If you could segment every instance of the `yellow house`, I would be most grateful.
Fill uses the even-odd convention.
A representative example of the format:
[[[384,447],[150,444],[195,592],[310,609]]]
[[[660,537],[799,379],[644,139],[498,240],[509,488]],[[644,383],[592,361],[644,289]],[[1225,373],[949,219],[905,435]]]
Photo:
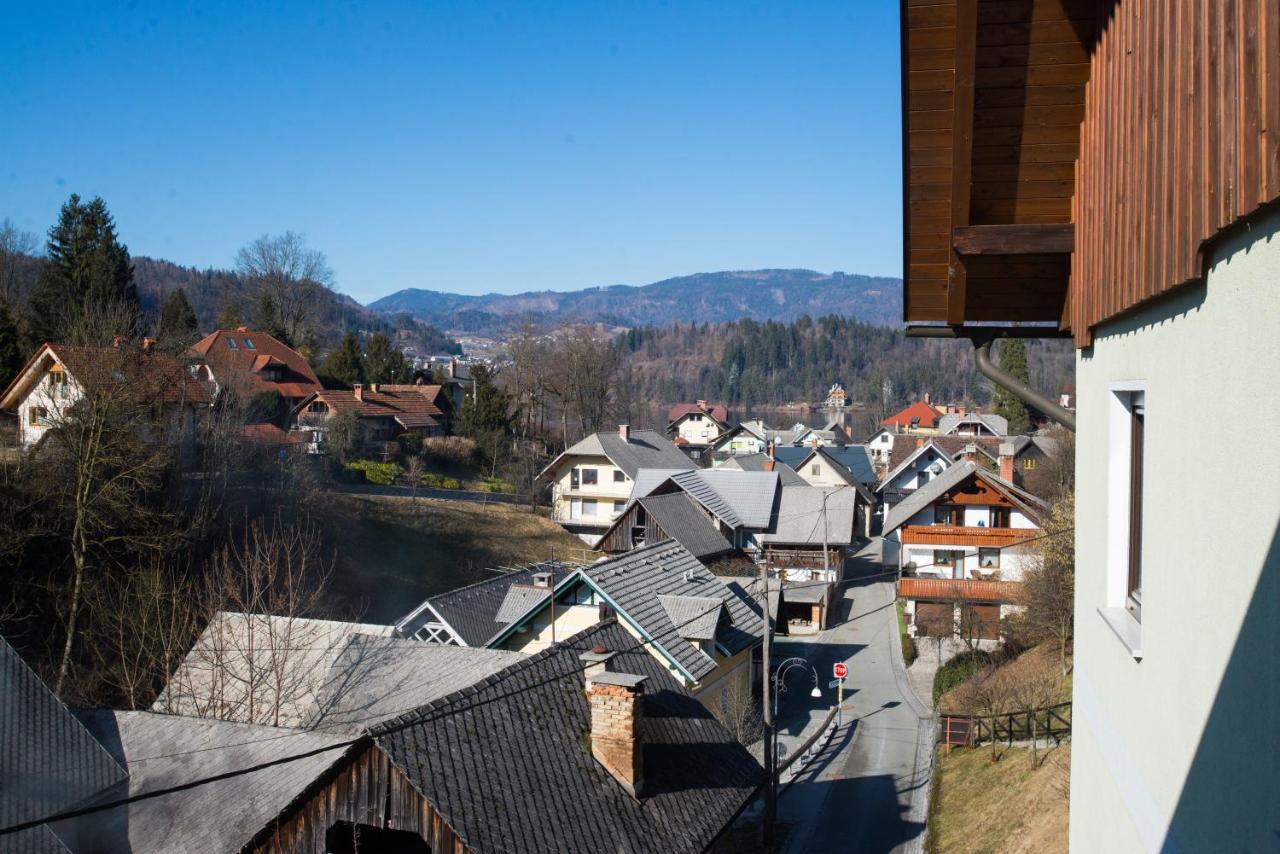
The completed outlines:
[[[490,641],[488,646],[533,654],[613,616],[653,656],[665,664],[674,676],[714,714],[729,714],[730,708],[751,695],[753,654],[760,644],[763,622],[760,608],[738,586],[730,587],[705,568],[689,551],[674,541],[663,541],[572,572],[556,584],[554,600],[548,596],[531,597],[522,614],[502,614],[507,627]]]
[[[664,436],[650,430],[631,430],[628,425],[620,425],[618,432],[599,432],[585,438],[562,453],[539,475],[538,482],[551,485],[552,519],[590,543],[595,542],[625,508],[639,469],[688,470],[695,467],[688,457]]]

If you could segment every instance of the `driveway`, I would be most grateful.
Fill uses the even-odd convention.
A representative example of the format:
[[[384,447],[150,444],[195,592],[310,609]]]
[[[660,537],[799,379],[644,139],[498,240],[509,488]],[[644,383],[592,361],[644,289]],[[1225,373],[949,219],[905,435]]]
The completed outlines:
[[[792,825],[783,850],[787,852],[858,852],[862,854],[920,850],[923,845],[932,744],[932,728],[929,714],[908,687],[897,638],[894,583],[874,574],[880,567],[867,565],[864,578],[845,587],[840,617],[846,620],[816,637],[802,641],[779,640],[777,656],[800,655],[819,664],[824,700],[810,701],[826,709],[832,701],[828,685],[833,660],[847,661],[845,721],[822,756],[779,795],[778,820]],[[809,700],[797,674],[791,691],[783,697],[782,729],[801,715],[786,708]]]

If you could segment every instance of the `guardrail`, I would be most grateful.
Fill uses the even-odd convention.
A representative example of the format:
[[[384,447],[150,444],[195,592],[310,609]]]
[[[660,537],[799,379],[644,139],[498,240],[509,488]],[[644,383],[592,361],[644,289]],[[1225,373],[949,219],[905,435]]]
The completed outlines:
[[[840,710],[840,706],[836,705],[829,710],[820,727],[778,766],[777,772],[780,776],[799,761],[801,770],[812,757],[817,755],[830,739],[838,725],[836,720]],[[817,744],[822,739],[822,745],[810,755],[813,747]]]

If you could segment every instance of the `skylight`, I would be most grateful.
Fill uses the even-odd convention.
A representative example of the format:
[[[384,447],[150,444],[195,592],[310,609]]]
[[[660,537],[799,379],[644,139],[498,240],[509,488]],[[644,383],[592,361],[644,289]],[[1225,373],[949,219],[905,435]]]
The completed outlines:
[[[255,346],[251,339],[246,337],[243,340],[244,347],[249,350],[254,350]]]
[[[233,350],[238,349],[237,341],[233,338],[229,337],[227,339],[228,348]]]

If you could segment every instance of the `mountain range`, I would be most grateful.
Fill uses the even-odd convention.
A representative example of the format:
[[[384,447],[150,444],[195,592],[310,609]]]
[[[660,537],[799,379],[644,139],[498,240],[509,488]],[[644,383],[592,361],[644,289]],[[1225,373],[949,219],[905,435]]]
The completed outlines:
[[[901,279],[834,272],[829,274],[803,269],[767,269],[763,270],[708,272],[668,279],[642,286],[616,285],[573,291],[544,291],[515,294],[464,295],[423,289],[404,289],[370,303],[367,308],[388,315],[405,313],[450,332],[483,335],[510,331],[526,319],[548,328],[585,322],[617,326],[666,325],[676,322],[717,323],[741,319],[790,321],[803,316],[841,315],[877,325],[900,325],[902,316]]]

